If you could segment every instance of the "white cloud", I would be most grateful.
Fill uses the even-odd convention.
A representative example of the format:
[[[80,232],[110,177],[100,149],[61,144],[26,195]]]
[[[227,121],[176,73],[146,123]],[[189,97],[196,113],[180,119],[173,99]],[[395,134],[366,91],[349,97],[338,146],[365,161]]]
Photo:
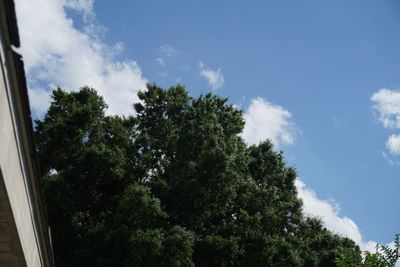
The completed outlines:
[[[299,198],[303,200],[303,211],[305,215],[316,217],[320,218],[326,227],[333,232],[345,237],[351,238],[354,241],[359,245],[362,251],[368,251],[374,253],[376,249],[377,242],[369,240],[365,240],[358,226],[352,219],[340,214],[340,208],[338,204],[333,201],[325,200],[320,199],[313,190],[308,187],[298,178],[295,182],[296,187],[298,191]],[[394,242],[386,244],[393,249],[394,247]],[[398,261],[395,267],[400,267],[400,261]]]
[[[252,100],[250,105],[244,115],[245,121],[245,125],[242,135],[247,144],[256,144],[267,139],[271,140],[273,144],[277,147],[284,145],[292,144],[294,142],[295,132],[295,125],[292,119],[291,113],[282,107],[269,102],[266,100],[259,97]]]
[[[291,113],[282,107],[271,103],[261,98],[254,98],[244,115],[245,119],[245,127],[242,136],[247,144],[256,144],[268,138],[277,146],[285,144],[291,144],[294,142],[295,128]],[[303,202],[303,211],[305,215],[310,216],[317,217],[321,219],[323,223],[329,230],[342,236],[348,237],[355,241],[360,247],[362,251],[366,251],[375,252],[376,242],[365,240],[357,224],[351,218],[341,215],[339,205],[333,201],[323,200],[319,198],[313,190],[308,187],[298,178],[295,182],[299,197]]]
[[[206,68],[202,62],[200,62],[199,65],[199,71],[200,75],[206,79],[213,90],[215,90],[222,87],[224,83],[224,77],[222,73],[221,69],[213,70],[212,69]]]
[[[92,0],[16,0],[16,8],[21,40],[21,52],[23,56],[28,79],[28,85],[30,89],[31,105],[34,113],[42,113],[48,106],[48,95],[50,90],[57,86],[67,90],[76,90],[85,85],[96,88],[105,99],[109,106],[108,114],[128,115],[133,112],[132,103],[138,101],[136,93],[139,89],[144,90],[146,82],[137,63],[130,60],[117,60],[117,53],[121,51],[123,45],[119,43],[112,47],[108,46],[99,36],[100,25],[96,24],[93,19],[85,21],[85,30],[79,30],[75,28],[71,19],[66,16],[65,8],[72,8],[79,11],[86,17],[94,16]]]
[[[313,216],[320,218],[326,227],[330,230],[342,236],[348,237],[355,241],[360,247],[362,251],[366,250],[371,252],[375,252],[375,247],[377,243],[373,241],[368,241],[364,239],[357,224],[351,219],[347,217],[340,214],[340,209],[338,205],[332,201],[322,200],[318,197],[314,191],[306,186],[301,180],[297,179],[295,183],[298,191],[299,196],[303,201],[304,205],[303,210],[306,215]]]
[[[16,6],[22,46],[21,51],[23,55],[30,88],[31,105],[36,112],[43,113],[50,103],[49,88],[39,89],[40,85],[53,86],[60,86],[68,90],[75,90],[84,85],[93,86],[102,94],[110,107],[109,114],[128,114],[132,112],[131,104],[138,100],[136,95],[137,89],[145,89],[146,80],[142,76],[140,68],[136,62],[128,60],[116,60],[116,55],[122,48],[120,42],[111,48],[102,41],[96,33],[97,25],[92,21],[95,15],[93,11],[93,0],[16,0]],[[294,142],[294,136],[292,116],[288,111],[261,98],[255,98],[245,114],[246,124],[242,137],[250,144],[255,144],[269,137],[275,145],[290,144]],[[349,218],[341,216],[338,207],[330,202],[319,199],[315,193],[298,180],[296,184],[300,195],[304,202],[304,211],[308,214],[321,217],[328,228],[340,234],[350,237],[360,244],[363,249],[369,250],[374,247],[374,242],[364,240],[357,225]],[[380,119],[385,127],[400,127],[400,92],[383,89],[371,96],[380,114]],[[200,73],[214,89],[220,88],[225,81],[220,69],[215,71],[206,68],[200,63]],[[82,13],[87,24],[84,30],[74,28],[73,21],[66,16],[65,8],[72,8]],[[162,46],[160,50],[165,58],[176,55],[177,51],[169,46]],[[397,139],[389,138],[388,142],[398,145]]]
[[[374,109],[378,111],[379,119],[385,128],[400,128],[400,91],[398,91],[387,89],[381,89],[372,95],[371,99],[374,103]]]
[[[390,153],[394,154],[395,155],[400,155],[400,135],[396,135],[392,134],[393,135],[390,135],[386,143],[386,146]]]
[[[48,91],[39,89],[30,88],[28,89],[30,104],[33,109],[33,113],[34,117],[39,117],[46,112],[47,108],[49,107],[51,103],[51,99],[50,95]]]
[[[400,91],[393,90],[389,89],[381,89],[374,93],[370,98],[373,103],[373,108],[377,111],[379,120],[385,128],[396,129],[400,129]],[[391,154],[396,156],[400,156],[400,135],[396,135],[392,134],[388,138],[386,142],[386,147]],[[382,154],[386,161],[393,165],[399,165],[396,160],[392,160],[389,156],[384,153]]]

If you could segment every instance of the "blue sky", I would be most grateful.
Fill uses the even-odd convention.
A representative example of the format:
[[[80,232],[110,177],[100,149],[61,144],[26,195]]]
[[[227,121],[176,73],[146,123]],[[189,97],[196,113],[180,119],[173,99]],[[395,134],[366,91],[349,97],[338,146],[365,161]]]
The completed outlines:
[[[185,85],[193,96],[212,91],[226,97],[245,111],[248,143],[255,143],[265,137],[271,138],[284,152],[289,165],[296,167],[304,190],[299,189],[306,201],[314,201],[306,207],[311,213],[323,216],[333,230],[346,233],[355,229],[363,236],[362,241],[391,242],[395,233],[400,233],[399,222],[400,218],[398,190],[400,186],[400,125],[400,95],[399,91],[400,77],[400,3],[394,0],[280,1],[143,1],[67,0],[63,2],[47,0],[16,0],[22,43],[21,53],[24,55],[29,82],[32,108],[35,116],[40,116],[47,106],[49,89],[57,85],[73,90],[85,83],[97,87],[111,103],[112,113],[125,114],[130,112],[119,107],[118,101],[135,101],[127,82],[139,87],[148,81],[167,87],[179,82]],[[33,36],[29,33],[42,27],[48,28],[47,36]],[[36,7],[39,14],[31,14]],[[340,230],[343,225],[351,230]],[[78,74],[83,69],[86,75]]]

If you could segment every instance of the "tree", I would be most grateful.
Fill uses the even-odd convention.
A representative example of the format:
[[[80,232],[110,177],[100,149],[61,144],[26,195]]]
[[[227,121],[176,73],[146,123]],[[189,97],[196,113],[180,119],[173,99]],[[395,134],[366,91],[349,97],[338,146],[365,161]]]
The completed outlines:
[[[380,244],[376,244],[376,251],[373,253],[366,251],[364,253],[364,258],[360,257],[355,258],[350,254],[348,249],[343,249],[336,259],[336,262],[339,267],[343,267],[347,266],[354,267],[394,267],[400,258],[400,234],[396,234],[394,241],[394,245],[393,249],[388,246]]]
[[[331,233],[318,220],[304,216],[294,183],[297,176],[294,169],[286,166],[283,154],[275,151],[271,142],[267,141],[255,146],[247,147],[240,136],[244,123],[242,112],[229,103],[227,99],[209,93],[193,99],[182,85],[178,85],[165,90],[149,83],[147,90],[139,93],[140,103],[135,104],[135,116],[123,117],[105,115],[107,105],[94,89],[85,87],[78,91],[68,93],[58,89],[53,92],[52,103],[44,119],[36,121],[37,150],[42,166],[49,220],[53,230],[53,240],[57,266],[318,266],[336,266],[336,258],[340,256],[339,251],[345,251],[356,258],[360,256],[359,248],[353,241]]]

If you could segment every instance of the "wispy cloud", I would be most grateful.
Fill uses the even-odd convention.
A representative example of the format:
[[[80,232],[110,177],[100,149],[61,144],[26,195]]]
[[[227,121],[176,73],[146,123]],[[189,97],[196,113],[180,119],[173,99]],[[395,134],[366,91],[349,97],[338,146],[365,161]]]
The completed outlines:
[[[85,85],[96,88],[109,105],[108,114],[115,114],[126,115],[133,112],[132,103],[138,101],[137,91],[145,88],[146,81],[142,76],[141,69],[135,61],[129,60],[120,60],[116,57],[123,47],[121,43],[111,46],[105,43],[100,36],[102,26],[95,22],[93,8],[94,0],[66,0],[62,1],[46,0],[16,0],[16,8],[21,38],[21,52],[23,56],[28,80],[29,93],[34,114],[40,116],[48,108],[50,91],[54,86],[59,86],[67,90],[75,90]],[[67,16],[65,8],[71,8],[81,13],[85,20],[84,29],[78,29],[74,27],[72,19]],[[44,31],[46,34],[37,34]]]
[[[78,11],[82,12],[84,16],[84,19],[94,19],[95,15],[93,11],[94,0],[62,0],[64,6],[75,10]]]
[[[199,74],[206,79],[210,86],[211,86],[212,90],[214,90],[218,89],[222,87],[224,83],[224,77],[220,68],[216,70],[213,70],[209,68],[206,68],[202,62],[200,62],[199,65]]]
[[[161,54],[165,57],[170,57],[174,56],[178,54],[178,51],[176,49],[169,45],[165,45],[161,46],[159,50],[160,50]]]
[[[158,54],[158,57],[154,59],[162,66],[164,67],[166,64],[167,58],[171,58],[179,54],[179,51],[169,45],[164,45],[157,49],[156,53]]]
[[[387,154],[388,153],[382,152],[382,155],[386,162],[390,164],[391,165],[396,166],[400,166],[400,161],[398,161],[398,160],[394,158],[395,157]]]
[[[157,61],[161,66],[165,66],[165,62],[163,58],[159,57],[160,58],[156,58],[155,61]]]
[[[245,122],[245,127],[242,136],[246,143],[251,144],[256,144],[269,138],[274,144],[278,148],[284,145],[292,144],[294,142],[296,131],[295,124],[292,119],[292,115],[289,111],[282,107],[269,102],[262,98],[259,97],[252,100],[250,105],[244,114]]]
[[[336,129],[339,128],[340,121],[338,117],[334,116],[332,116],[331,119],[333,127],[334,128]]]

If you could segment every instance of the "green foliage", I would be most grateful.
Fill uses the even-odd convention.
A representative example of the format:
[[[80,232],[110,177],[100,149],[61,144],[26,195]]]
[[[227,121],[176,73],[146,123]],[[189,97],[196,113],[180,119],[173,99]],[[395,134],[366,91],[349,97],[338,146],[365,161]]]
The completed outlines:
[[[106,116],[106,103],[94,90],[86,87],[76,92],[68,93],[58,89],[53,92],[53,101],[44,119],[36,122],[37,149],[42,166],[49,220],[53,230],[53,240],[57,266],[260,266],[336,266],[336,259],[342,257],[343,251],[356,262],[361,261],[360,250],[353,241],[333,234],[323,227],[319,220],[305,217],[302,213],[302,203],[298,198],[295,185],[296,173],[294,169],[286,166],[282,153],[275,152],[271,143],[267,141],[256,146],[247,147],[239,135],[244,127],[243,113],[228,103],[226,99],[210,94],[193,99],[181,85],[165,90],[149,83],[147,91],[138,93],[141,102],[134,105],[136,113],[134,117]]]
[[[400,258],[400,234],[395,236],[394,243],[394,248],[390,248],[389,246],[378,244],[376,246],[376,251],[373,253],[366,251],[364,253],[364,260],[360,257],[354,258],[349,249],[345,249],[341,251],[336,260],[337,266],[342,267],[348,266],[353,267],[395,267],[396,263]]]

